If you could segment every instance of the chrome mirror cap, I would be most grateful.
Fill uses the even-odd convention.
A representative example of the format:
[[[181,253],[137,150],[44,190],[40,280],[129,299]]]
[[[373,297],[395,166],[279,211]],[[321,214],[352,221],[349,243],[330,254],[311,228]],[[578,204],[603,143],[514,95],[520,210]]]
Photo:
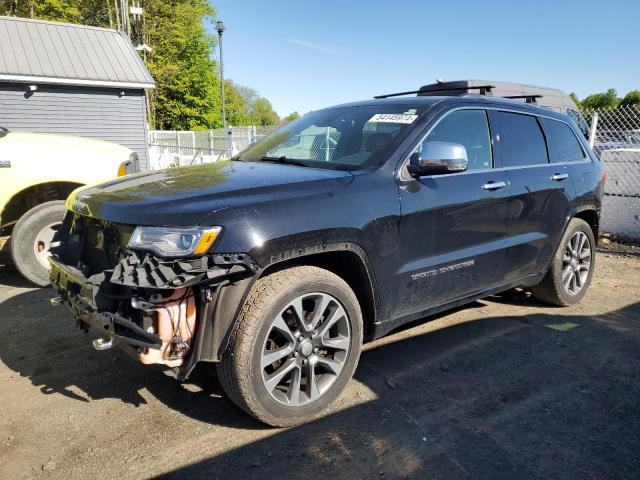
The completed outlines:
[[[466,149],[464,145],[448,142],[433,141],[424,143],[421,154],[417,152],[411,155],[408,167],[409,173],[414,176],[463,172],[468,169],[468,159]]]

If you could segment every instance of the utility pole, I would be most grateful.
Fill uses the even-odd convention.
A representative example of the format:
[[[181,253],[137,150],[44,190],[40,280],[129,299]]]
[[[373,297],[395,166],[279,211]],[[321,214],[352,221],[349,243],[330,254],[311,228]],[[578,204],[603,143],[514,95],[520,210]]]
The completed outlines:
[[[128,0],[120,0],[121,27],[123,32],[130,38],[131,34],[130,29]]]
[[[222,37],[223,33],[226,29],[222,21],[216,21],[216,29],[219,36],[220,60],[220,68],[221,90],[222,113],[223,127],[226,127],[225,102],[224,85],[223,62],[223,54]]]

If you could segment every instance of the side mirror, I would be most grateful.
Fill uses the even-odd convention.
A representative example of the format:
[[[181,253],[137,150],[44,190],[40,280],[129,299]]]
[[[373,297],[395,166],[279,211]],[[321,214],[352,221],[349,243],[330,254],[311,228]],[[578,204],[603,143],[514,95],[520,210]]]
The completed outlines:
[[[460,144],[445,142],[434,141],[423,144],[422,153],[415,153],[411,155],[409,163],[407,167],[410,174],[415,177],[419,177],[425,175],[431,175],[453,173],[461,172],[467,170],[468,164],[468,160],[466,150],[464,146]]]

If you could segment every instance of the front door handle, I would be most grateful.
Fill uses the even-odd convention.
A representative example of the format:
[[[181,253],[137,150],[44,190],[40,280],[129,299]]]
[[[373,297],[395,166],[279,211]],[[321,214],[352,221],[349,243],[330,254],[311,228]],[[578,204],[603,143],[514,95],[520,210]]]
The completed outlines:
[[[506,187],[507,185],[505,182],[501,181],[490,181],[482,185],[482,188],[486,190],[495,190]]]
[[[568,178],[568,174],[559,174],[557,173],[552,176],[551,175],[551,180],[557,181],[561,181],[566,179]]]

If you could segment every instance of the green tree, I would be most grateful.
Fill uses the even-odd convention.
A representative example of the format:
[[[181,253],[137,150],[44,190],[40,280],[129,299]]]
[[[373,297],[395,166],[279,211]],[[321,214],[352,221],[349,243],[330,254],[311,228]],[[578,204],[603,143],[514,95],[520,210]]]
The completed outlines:
[[[119,0],[77,0],[80,17],[80,22],[88,25],[105,27],[106,28],[119,28]]]
[[[574,103],[575,103],[578,108],[582,108],[582,102],[581,102],[576,94],[577,93],[570,93],[569,96]]]
[[[254,109],[254,117],[256,125],[277,125],[279,120],[277,113],[273,109],[272,105],[269,100],[263,97],[259,97],[255,102]]]
[[[149,98],[153,127],[158,129],[191,130],[214,128],[222,126],[219,96],[219,80],[215,72],[216,65],[209,55],[215,44],[215,37],[206,33],[202,21],[211,21],[215,13],[214,9],[204,0],[144,0],[145,16],[144,42],[153,49],[147,56],[147,65],[157,84],[156,89],[149,92]]]
[[[81,20],[78,5],[80,2],[77,0],[0,0],[0,14],[12,16],[43,19],[46,20],[70,22],[77,22]]]
[[[225,80],[225,106],[227,121],[228,124],[232,126],[237,126],[248,125],[250,120],[249,106],[245,102],[240,90],[231,80]]]
[[[283,123],[284,124],[286,124],[291,122],[299,118],[300,118],[300,114],[296,111],[293,112],[285,117],[284,116]]]
[[[590,95],[581,102],[582,108],[590,109],[613,108],[617,107],[620,103],[616,90],[612,88],[603,93],[598,93]]]
[[[255,102],[259,96],[257,92],[253,88],[246,86],[239,85],[237,87],[239,94],[240,94],[247,109],[248,115],[248,124],[253,126],[254,122],[254,118]]]
[[[620,106],[633,107],[640,107],[640,90],[635,90],[627,93],[627,95],[620,101]]]

